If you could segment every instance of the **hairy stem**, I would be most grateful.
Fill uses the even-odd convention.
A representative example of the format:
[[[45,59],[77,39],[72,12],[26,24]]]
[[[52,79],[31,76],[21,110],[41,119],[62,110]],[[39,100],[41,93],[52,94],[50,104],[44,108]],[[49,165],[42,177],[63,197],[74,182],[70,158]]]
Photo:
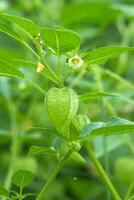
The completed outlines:
[[[116,190],[113,185],[109,178],[105,172],[98,159],[97,159],[95,154],[90,144],[86,142],[85,141],[85,146],[88,154],[90,158],[94,164],[100,176],[103,180],[104,182],[111,192],[112,195],[115,200],[121,200],[121,198]]]
[[[47,182],[44,186],[39,194],[36,199],[37,200],[45,200],[46,197],[45,197],[48,190],[54,181],[56,177],[61,170],[63,166],[69,158],[73,151],[73,149],[70,149],[64,157],[62,158],[61,159],[58,163],[54,170],[50,176]]]

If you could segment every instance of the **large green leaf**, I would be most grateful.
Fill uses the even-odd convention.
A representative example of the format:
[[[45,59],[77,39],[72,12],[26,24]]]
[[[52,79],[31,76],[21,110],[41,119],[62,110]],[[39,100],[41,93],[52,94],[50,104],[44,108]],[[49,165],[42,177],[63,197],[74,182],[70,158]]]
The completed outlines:
[[[111,121],[106,123],[102,122],[94,122],[89,124],[81,131],[80,136],[80,137],[84,138],[82,137],[92,136],[90,137],[95,136],[101,136],[105,135],[110,136],[108,135],[125,134],[134,133],[134,122],[126,120],[127,119],[117,118],[113,118]]]
[[[83,59],[86,63],[91,64],[102,64],[106,62],[107,60],[118,56],[123,53],[134,50],[134,48],[132,47],[116,46],[108,46],[104,47],[100,47],[102,48],[95,49],[87,53],[86,52],[84,56],[83,54]]]
[[[15,39],[21,43],[28,48],[33,55],[37,57],[38,57],[38,56],[34,50],[30,47],[28,43],[23,40],[23,38],[19,38],[21,37],[16,33],[12,27],[5,23],[1,22],[0,23],[0,31],[6,34]]]
[[[51,48],[58,54],[63,54],[70,51],[77,49],[80,46],[81,40],[80,36],[76,33],[70,30],[61,28],[43,28],[41,31],[41,35],[43,42],[44,40],[45,45]]]
[[[5,14],[0,14],[2,17],[18,25],[19,26],[33,37],[37,37],[38,34],[40,29],[39,28],[34,22],[28,19],[16,16]]]
[[[18,77],[23,78],[24,77],[23,73],[10,64],[5,62],[6,61],[0,60],[0,76],[5,76]]]
[[[7,34],[12,37],[16,39],[20,37],[19,36],[10,26],[3,22],[0,22],[0,31]]]
[[[12,178],[13,183],[17,186],[21,188],[23,188],[29,185],[33,180],[35,176],[32,172],[24,170],[20,170],[16,172],[15,172]]]

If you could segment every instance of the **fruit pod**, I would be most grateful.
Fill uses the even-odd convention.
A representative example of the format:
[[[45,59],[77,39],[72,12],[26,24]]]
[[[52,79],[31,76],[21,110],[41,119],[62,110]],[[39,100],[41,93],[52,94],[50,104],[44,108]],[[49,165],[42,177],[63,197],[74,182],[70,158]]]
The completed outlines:
[[[77,139],[77,138],[82,130],[82,129],[86,127],[88,123],[89,124],[90,123],[90,119],[85,115],[81,114],[79,114],[72,120],[71,127],[71,138],[73,139]]]
[[[45,101],[46,108],[49,119],[55,128],[60,132],[66,136],[69,136],[70,130],[70,124],[72,120],[76,115],[78,110],[78,97],[77,93],[73,90],[69,88],[63,87],[65,88],[51,88],[47,93]]]

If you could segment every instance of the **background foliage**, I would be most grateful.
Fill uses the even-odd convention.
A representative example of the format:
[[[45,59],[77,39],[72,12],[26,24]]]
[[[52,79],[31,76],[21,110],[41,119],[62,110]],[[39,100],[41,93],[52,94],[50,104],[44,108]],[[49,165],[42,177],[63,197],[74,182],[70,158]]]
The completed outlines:
[[[20,38],[21,42],[4,34],[5,30],[0,34],[0,65],[4,59],[14,67],[15,73],[19,76],[23,76],[17,71],[17,66],[31,81],[15,78],[0,77],[0,158],[1,162],[0,167],[0,184],[9,184],[7,173],[10,174],[10,170],[22,168],[29,170],[37,174],[31,186],[25,190],[38,192],[43,183],[48,177],[50,172],[55,166],[56,160],[53,156],[45,155],[47,156],[28,157],[28,150],[31,145],[35,145],[50,146],[55,136],[51,131],[51,126],[48,120],[44,106],[44,95],[35,89],[37,84],[46,91],[54,85],[51,81],[45,78],[44,74],[36,74],[36,67],[38,60],[29,49],[22,45],[27,42],[32,46],[32,38],[29,38],[16,24],[12,24],[13,30],[8,34]],[[77,32],[82,37],[82,42],[79,54],[90,50],[109,45],[115,46],[119,45],[126,46],[134,46],[134,0],[106,0],[108,1],[90,0],[29,0],[0,0],[0,11],[6,13],[28,18],[34,21],[37,25],[50,27],[54,25],[68,28]],[[65,85],[69,85],[79,93],[89,92],[93,94],[88,98],[80,96],[86,100],[80,104],[79,112],[88,115],[91,121],[102,121],[106,122],[113,117],[121,117],[129,120],[134,121],[134,59],[133,52],[130,51],[119,56],[102,64],[91,67],[89,73],[82,72],[73,74],[66,79]],[[84,164],[70,161],[57,178],[48,194],[48,200],[83,200],[112,199],[99,177],[94,166],[90,163]],[[133,134],[129,135],[102,137],[96,137],[94,140],[94,146],[96,154],[120,193],[124,197],[128,188],[133,183],[134,155],[134,139]],[[56,57],[53,55],[47,57],[47,61],[52,67],[55,72],[56,68]],[[34,28],[29,26],[28,32],[34,36],[36,32]],[[0,29],[3,28],[2,16],[0,16]],[[10,74],[8,64],[4,63],[8,73]],[[81,153],[85,159],[87,155],[83,150]],[[29,63],[22,63],[24,59],[29,61]],[[60,54],[64,51],[61,44]],[[18,135],[17,139],[13,139],[16,134]],[[67,64],[63,66],[67,71]],[[44,40],[48,41],[45,34]],[[4,70],[1,67],[0,74]],[[12,185],[13,190],[16,185]],[[14,30],[18,32],[17,36]],[[89,55],[91,59],[93,55]],[[126,167],[129,166],[129,171]]]

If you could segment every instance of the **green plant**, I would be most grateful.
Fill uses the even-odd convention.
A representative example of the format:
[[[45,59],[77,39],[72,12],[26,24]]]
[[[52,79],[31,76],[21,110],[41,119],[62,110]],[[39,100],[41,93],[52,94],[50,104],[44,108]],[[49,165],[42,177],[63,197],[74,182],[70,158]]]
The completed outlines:
[[[32,193],[23,194],[23,188],[30,184],[34,177],[32,172],[22,169],[14,173],[15,169],[14,163],[16,162],[17,157],[18,145],[16,145],[21,137],[18,130],[15,130],[16,126],[13,124],[12,133],[16,132],[12,137],[12,145],[11,152],[13,157],[7,178],[5,183],[5,187],[0,187],[0,195],[7,199],[21,199],[31,196],[36,196],[35,199],[40,200],[47,199],[47,193],[54,181],[56,177],[68,160],[72,158],[78,162],[86,163],[86,161],[83,157],[80,150],[85,149],[89,157],[95,166],[98,173],[115,200],[119,200],[123,199],[119,194],[96,156],[91,144],[96,136],[104,136],[128,134],[134,133],[134,122],[117,117],[107,122],[91,122],[89,118],[82,113],[79,113],[78,108],[80,103],[90,101],[91,98],[110,97],[119,97],[118,95],[105,92],[100,84],[100,90],[95,93],[87,92],[82,94],[72,89],[72,85],[67,82],[68,77],[72,75],[76,76],[77,72],[80,77],[82,73],[95,73],[97,78],[98,84],[101,69],[100,64],[104,64],[108,60],[118,56],[123,53],[131,51],[134,51],[134,47],[120,46],[109,46],[98,48],[88,52],[84,52],[79,49],[82,41],[80,35],[73,31],[62,27],[54,27],[50,28],[44,27],[40,27],[33,22],[24,18],[5,14],[0,14],[2,20],[0,23],[0,30],[23,44],[32,54],[34,56],[35,62],[31,62],[27,60],[20,59],[12,60],[10,63],[0,59],[0,75],[20,78],[29,83],[43,95],[45,99],[45,107],[52,129],[46,129],[55,135],[50,147],[37,146],[33,146],[30,148],[28,156],[48,155],[53,156],[57,159],[57,164],[46,182],[37,195]],[[36,76],[42,74],[46,79],[50,80],[50,89],[47,91],[40,87],[36,82],[29,78],[27,73],[21,71],[21,66],[34,67]],[[54,57],[55,69],[48,63],[48,57],[53,55]],[[11,190],[11,181],[20,188],[19,193]],[[107,71],[105,72],[122,81],[121,78],[111,72]],[[18,25],[14,31],[12,24]],[[24,34],[24,40],[20,37],[20,33]],[[30,45],[28,42],[27,37],[30,37]],[[109,105],[107,101],[104,101],[104,104]],[[13,115],[15,112],[15,107],[12,113]],[[12,105],[13,102],[8,102]]]

